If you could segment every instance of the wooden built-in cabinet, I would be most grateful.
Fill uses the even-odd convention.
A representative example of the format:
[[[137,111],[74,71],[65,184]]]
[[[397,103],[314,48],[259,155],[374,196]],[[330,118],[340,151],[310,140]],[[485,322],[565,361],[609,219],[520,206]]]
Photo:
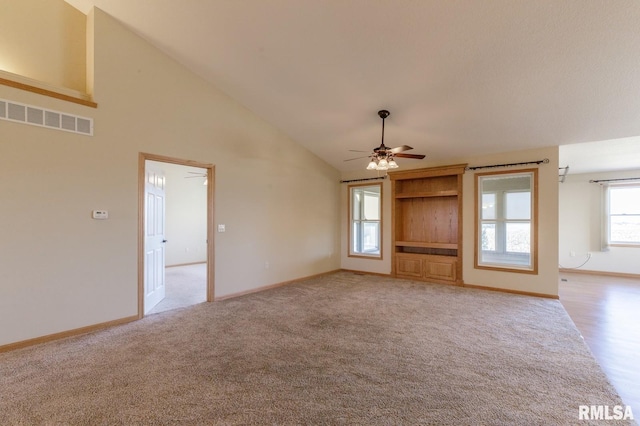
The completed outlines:
[[[444,283],[462,284],[462,176],[465,170],[466,164],[422,169],[390,172],[392,191],[392,243],[393,247],[392,274],[397,277]]]

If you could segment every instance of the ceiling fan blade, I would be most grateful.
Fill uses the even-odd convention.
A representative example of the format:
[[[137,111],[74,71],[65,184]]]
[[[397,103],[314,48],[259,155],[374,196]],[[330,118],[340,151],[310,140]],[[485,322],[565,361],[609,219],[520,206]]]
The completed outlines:
[[[347,151],[354,152],[368,152],[370,151],[355,150],[349,150]]]
[[[371,156],[368,155],[366,156],[365,156],[354,158],[348,159],[343,161],[349,161],[358,160],[363,158],[367,158]]]
[[[410,154],[406,154],[398,153],[397,154],[393,154],[394,157],[401,158],[424,159],[425,157],[425,155]]]
[[[412,147],[405,145],[401,145],[403,146],[400,146],[390,149],[390,152],[394,154],[409,150],[413,149]]]

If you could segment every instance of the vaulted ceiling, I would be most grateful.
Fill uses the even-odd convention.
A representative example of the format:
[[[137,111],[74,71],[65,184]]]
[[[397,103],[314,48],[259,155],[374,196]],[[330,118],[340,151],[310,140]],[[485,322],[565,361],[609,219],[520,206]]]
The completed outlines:
[[[65,0],[86,14],[94,5],[109,14],[338,169],[346,171],[363,168],[367,161],[343,161],[359,155],[348,150],[368,151],[380,144],[381,121],[376,112],[382,108],[392,111],[386,122],[385,141],[387,146],[409,145],[415,148],[408,153],[427,154],[427,160],[442,161],[455,157],[632,137],[622,144],[632,155],[619,155],[614,168],[638,168],[640,145],[640,1],[631,0],[353,0]]]

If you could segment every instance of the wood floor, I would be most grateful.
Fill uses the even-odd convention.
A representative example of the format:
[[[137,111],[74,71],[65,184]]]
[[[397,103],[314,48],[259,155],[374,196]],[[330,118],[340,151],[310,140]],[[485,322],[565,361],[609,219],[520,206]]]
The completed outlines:
[[[640,419],[640,280],[634,279],[575,273],[561,272],[559,290],[560,300],[588,345],[597,361],[626,404],[631,406],[635,418]]]

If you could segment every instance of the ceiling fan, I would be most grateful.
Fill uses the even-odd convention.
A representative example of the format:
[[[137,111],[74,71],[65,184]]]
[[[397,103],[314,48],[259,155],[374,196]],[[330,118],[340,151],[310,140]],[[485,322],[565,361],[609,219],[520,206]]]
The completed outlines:
[[[186,173],[192,174],[192,176],[185,176],[184,178],[188,179],[189,178],[204,178],[204,182],[203,185],[207,185],[208,183],[208,174],[205,172],[195,172],[189,171]]]
[[[380,146],[376,148],[374,148],[372,154],[368,155],[371,160],[367,168],[369,170],[385,170],[399,167],[398,166],[394,158],[401,158],[424,159],[426,155],[410,154],[406,154],[402,152],[413,149],[411,146],[404,145],[393,148],[388,148],[384,143],[384,124],[385,120],[390,114],[390,112],[386,110],[381,110],[377,112],[382,121],[382,138]],[[349,161],[367,157],[358,157],[346,160]],[[364,152],[366,151],[361,151],[349,150],[353,152]]]

